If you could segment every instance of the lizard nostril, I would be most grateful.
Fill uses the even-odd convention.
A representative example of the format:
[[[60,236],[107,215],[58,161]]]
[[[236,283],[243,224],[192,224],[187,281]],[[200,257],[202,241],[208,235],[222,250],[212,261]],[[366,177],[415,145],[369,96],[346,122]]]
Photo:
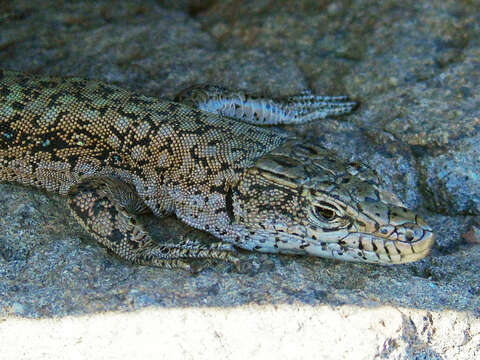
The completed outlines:
[[[414,235],[413,231],[409,230],[405,233],[405,237],[407,241],[412,241],[414,239]]]

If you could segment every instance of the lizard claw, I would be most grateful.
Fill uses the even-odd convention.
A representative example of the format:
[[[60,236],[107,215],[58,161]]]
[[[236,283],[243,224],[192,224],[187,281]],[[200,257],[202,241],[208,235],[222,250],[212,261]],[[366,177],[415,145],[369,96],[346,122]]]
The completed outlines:
[[[289,97],[286,102],[287,109],[291,111],[293,116],[297,119],[298,122],[304,122],[329,116],[333,116],[347,114],[353,111],[358,105],[358,103],[350,100],[347,96],[321,96],[312,94],[310,91],[304,91],[299,94]]]
[[[230,254],[229,255],[226,259],[228,261],[232,263],[235,267],[237,271],[237,272],[242,273],[243,269],[242,267],[242,263],[239,258],[236,257]]]

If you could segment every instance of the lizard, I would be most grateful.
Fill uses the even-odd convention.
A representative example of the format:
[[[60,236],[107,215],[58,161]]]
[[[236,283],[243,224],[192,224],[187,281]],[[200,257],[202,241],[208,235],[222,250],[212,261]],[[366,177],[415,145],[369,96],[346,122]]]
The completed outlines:
[[[434,242],[433,230],[415,212],[411,211],[392,193],[387,191],[374,171],[362,164],[341,159],[337,154],[321,146],[308,144],[269,125],[282,124],[300,124],[332,115],[349,114],[357,105],[346,96],[318,96],[307,90],[289,97],[273,99],[211,85],[196,85],[181,92],[172,100],[150,97],[99,81],[73,77],[68,78],[32,75],[0,69],[0,180],[38,188],[65,196],[72,214],[91,236],[118,256],[133,263],[168,268],[180,268],[193,271],[192,259],[212,258],[230,261],[239,266],[236,248],[268,253],[297,254],[386,265],[412,262],[427,256]],[[175,242],[156,243],[139,218],[148,213],[159,217],[172,214],[197,231],[206,231],[220,240],[205,244],[193,235]]]

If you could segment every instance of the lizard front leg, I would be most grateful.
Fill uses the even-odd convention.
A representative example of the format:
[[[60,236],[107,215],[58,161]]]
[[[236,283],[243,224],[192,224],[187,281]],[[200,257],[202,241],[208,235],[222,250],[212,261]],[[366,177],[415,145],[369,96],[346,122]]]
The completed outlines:
[[[321,96],[313,94],[308,90],[304,91],[299,94],[289,97],[274,99],[263,98],[250,95],[242,91],[231,91],[221,87],[209,85],[199,85],[188,88],[179,94],[174,100],[202,110],[227,116],[249,123],[257,125],[300,124],[318,119],[350,113],[357,106],[356,102],[349,100],[347,96]]]
[[[231,254],[236,250],[231,245],[214,243],[209,245],[204,245],[194,240],[188,239],[175,243],[158,244],[154,242],[149,234],[138,220],[138,215],[149,210],[130,185],[115,179],[105,178],[89,178],[72,188],[69,193],[69,206],[74,216],[90,235],[120,257],[133,263],[168,268],[180,268],[194,272],[194,268],[184,259],[205,258],[221,259],[233,262],[238,268],[239,260]]]

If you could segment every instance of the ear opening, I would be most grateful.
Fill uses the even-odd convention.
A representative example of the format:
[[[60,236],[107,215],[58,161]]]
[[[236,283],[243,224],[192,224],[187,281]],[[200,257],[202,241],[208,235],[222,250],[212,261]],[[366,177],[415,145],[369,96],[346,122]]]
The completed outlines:
[[[226,201],[226,211],[232,225],[233,221],[234,223],[235,218],[233,206],[233,191],[232,187],[230,187],[227,192],[225,197]]]

